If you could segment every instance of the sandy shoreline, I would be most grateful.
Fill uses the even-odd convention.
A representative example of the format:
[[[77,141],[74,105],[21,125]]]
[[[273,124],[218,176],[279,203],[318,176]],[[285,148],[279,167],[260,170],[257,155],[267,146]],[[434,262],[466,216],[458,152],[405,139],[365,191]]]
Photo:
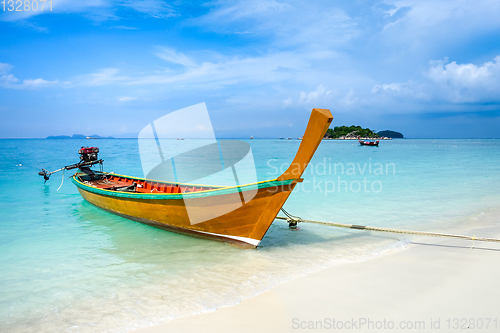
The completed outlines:
[[[500,274],[500,243],[475,242],[473,250],[471,241],[417,237],[406,249],[362,262],[340,264],[282,284],[235,306],[221,308],[215,311],[174,320],[133,332],[283,332],[312,331],[363,332],[369,331],[386,332],[452,332],[465,330],[476,332],[500,332],[500,290],[498,286]],[[462,234],[500,238],[500,225],[467,231]]]

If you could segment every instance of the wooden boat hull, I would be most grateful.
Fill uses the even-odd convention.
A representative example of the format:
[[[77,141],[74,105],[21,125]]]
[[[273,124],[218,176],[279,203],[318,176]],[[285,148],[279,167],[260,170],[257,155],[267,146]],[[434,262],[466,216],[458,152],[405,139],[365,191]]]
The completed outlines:
[[[98,207],[113,213],[142,223],[179,233],[210,239],[228,242],[242,246],[252,248],[258,245],[274,219],[296,184],[297,180],[279,181],[270,181],[241,187],[242,192],[258,190],[253,199],[228,213],[200,223],[191,224],[190,214],[208,214],[212,211],[217,211],[221,206],[238,204],[235,200],[238,188],[228,188],[224,194],[222,190],[210,191],[210,193],[197,192],[185,194],[155,194],[133,195],[136,193],[127,193],[108,191],[94,188],[84,183],[76,175],[71,179],[84,199]],[[185,208],[188,201],[190,212]]]
[[[323,109],[314,109],[297,153],[290,167],[277,179],[257,183],[231,187],[214,186],[197,188],[193,185],[161,182],[125,176],[102,173],[95,177],[77,173],[71,179],[84,199],[96,206],[112,213],[146,224],[178,233],[227,242],[249,248],[257,247],[297,183],[303,180],[300,178],[320,143],[333,118],[329,110]],[[119,191],[115,186],[104,187],[99,184],[107,181],[107,176],[129,184],[136,182],[146,185],[140,191],[128,192]]]

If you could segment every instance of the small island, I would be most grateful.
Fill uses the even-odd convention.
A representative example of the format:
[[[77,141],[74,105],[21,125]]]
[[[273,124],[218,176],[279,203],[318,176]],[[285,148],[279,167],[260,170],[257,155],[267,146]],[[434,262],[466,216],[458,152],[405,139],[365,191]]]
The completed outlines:
[[[363,128],[360,126],[351,125],[353,126],[337,126],[332,129],[330,127],[327,131],[324,137],[326,139],[351,140],[356,140],[360,139],[365,140],[375,139],[382,140],[390,140],[393,138],[404,138],[403,134],[394,131],[388,130],[376,132],[368,128]]]
[[[385,130],[377,133],[380,136],[392,138],[404,138],[403,134],[402,133],[390,130]]]
[[[94,134],[94,135],[87,136],[80,134],[74,134],[71,136],[62,135],[56,136],[49,136],[45,139],[113,139],[115,138],[110,136],[108,137],[102,137],[98,135]]]

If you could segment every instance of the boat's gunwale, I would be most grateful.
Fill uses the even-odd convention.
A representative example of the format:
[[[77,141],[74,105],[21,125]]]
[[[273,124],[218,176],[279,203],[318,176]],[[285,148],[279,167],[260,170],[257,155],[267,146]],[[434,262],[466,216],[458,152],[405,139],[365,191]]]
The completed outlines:
[[[221,188],[226,188],[226,186],[215,185],[197,184],[190,183],[170,182],[160,180],[143,178],[139,177],[125,175],[117,174],[113,172],[102,172],[103,174],[115,176],[125,178],[136,180],[139,180],[151,182],[156,182],[160,183],[167,184],[182,186],[189,186],[208,187],[212,187],[210,188],[216,187],[220,189]]]
[[[145,193],[123,192],[103,189],[91,186],[80,181],[78,178],[77,174],[74,174],[71,179],[74,184],[81,189],[93,193],[121,198],[142,199],[186,199],[206,197],[216,195],[229,194],[246,191],[257,190],[260,188],[265,188],[279,186],[287,186],[298,179],[278,180],[276,179],[246,184],[238,186],[221,187],[214,189],[201,191],[181,193]],[[142,178],[113,174],[112,175],[130,179],[137,179],[148,180]],[[181,184],[188,186],[197,186],[190,184]],[[169,183],[172,184],[180,184],[178,183]]]

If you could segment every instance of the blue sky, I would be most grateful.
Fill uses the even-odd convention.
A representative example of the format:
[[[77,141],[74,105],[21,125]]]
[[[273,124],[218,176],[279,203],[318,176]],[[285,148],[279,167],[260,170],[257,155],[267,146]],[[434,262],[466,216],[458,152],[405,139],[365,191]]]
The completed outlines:
[[[52,0],[52,11],[0,11],[0,138],[25,138],[75,134],[133,137],[147,124],[169,112],[202,102],[206,102],[217,137],[297,137],[303,133],[312,107],[330,108],[335,118],[333,125],[359,125],[377,130],[393,129],[415,138],[456,137],[500,137],[500,1],[443,1],[439,0],[397,1],[208,1]]]

